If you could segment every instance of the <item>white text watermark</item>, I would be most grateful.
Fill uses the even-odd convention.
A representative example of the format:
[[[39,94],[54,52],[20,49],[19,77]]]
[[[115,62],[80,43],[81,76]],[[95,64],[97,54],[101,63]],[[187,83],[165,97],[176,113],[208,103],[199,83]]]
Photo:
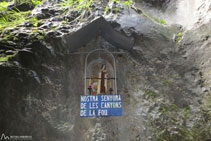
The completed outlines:
[[[15,135],[9,135],[11,136],[6,135],[3,133],[2,132],[0,139],[0,141],[8,140],[19,141],[17,140],[23,141],[21,140],[25,141],[32,140],[32,136],[27,136],[23,135],[19,136]]]

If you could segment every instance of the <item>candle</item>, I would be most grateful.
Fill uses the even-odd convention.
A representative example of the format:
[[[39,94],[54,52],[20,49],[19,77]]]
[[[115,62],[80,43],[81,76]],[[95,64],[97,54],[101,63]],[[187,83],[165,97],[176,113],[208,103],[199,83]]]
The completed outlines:
[[[92,82],[91,75],[89,81],[89,86],[91,86]]]

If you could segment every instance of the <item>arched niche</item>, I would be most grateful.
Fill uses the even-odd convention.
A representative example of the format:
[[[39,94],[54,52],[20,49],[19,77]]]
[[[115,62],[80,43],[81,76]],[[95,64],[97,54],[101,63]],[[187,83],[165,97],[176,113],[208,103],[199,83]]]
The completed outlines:
[[[87,54],[85,61],[85,86],[84,90],[86,95],[91,94],[91,95],[100,94],[117,94],[117,88],[116,71],[116,67],[115,58],[112,53],[106,50],[102,49],[95,49]]]

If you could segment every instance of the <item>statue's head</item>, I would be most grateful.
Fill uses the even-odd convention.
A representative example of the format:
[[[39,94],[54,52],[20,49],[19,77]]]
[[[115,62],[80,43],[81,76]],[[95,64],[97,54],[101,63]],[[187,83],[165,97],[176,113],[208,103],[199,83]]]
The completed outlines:
[[[101,69],[103,71],[107,70],[106,69],[106,65],[104,64],[102,64]]]

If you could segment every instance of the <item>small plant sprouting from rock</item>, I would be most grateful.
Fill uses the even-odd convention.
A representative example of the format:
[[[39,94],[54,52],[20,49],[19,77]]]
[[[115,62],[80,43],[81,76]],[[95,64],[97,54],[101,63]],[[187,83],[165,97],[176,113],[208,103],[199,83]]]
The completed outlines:
[[[162,24],[166,24],[166,21],[163,19],[161,19],[160,22]]]
[[[14,53],[14,54],[3,56],[2,57],[0,53],[0,62],[5,62],[9,60],[11,58],[15,56],[17,52]]]
[[[20,12],[17,8],[16,12],[15,10],[5,11],[2,15],[1,13],[0,22],[0,28],[11,27],[13,27],[19,24],[24,22],[26,20],[26,16],[29,12],[30,11],[24,12]]]
[[[180,40],[182,36],[182,32],[179,32],[177,35],[177,40]]]
[[[149,18],[158,23],[163,24],[167,24],[167,22],[163,19],[153,16],[148,15],[145,13],[141,15]]]
[[[38,25],[39,20],[35,17],[30,18],[29,20],[33,25],[35,27],[39,26]]]
[[[0,29],[3,29],[9,27],[14,27],[23,23],[27,20],[29,19],[31,21],[32,18],[30,18],[31,14],[31,13],[30,9],[29,11],[21,11],[18,9],[14,7],[13,8],[9,8],[7,7],[13,3],[11,2],[0,2]],[[34,6],[41,4],[41,0],[34,0],[30,1],[15,1],[15,3],[21,3],[25,2],[26,3],[30,3],[32,5],[36,5]],[[33,23],[35,27],[37,26],[37,22],[35,21],[35,17],[33,20],[34,23]]]
[[[123,4],[128,7],[132,6],[130,5],[133,4],[133,0],[125,0],[127,1],[123,1]]]
[[[32,0],[32,3],[36,6],[41,4],[42,2],[42,0]]]
[[[63,8],[64,11],[72,10],[76,10],[80,12],[80,16],[78,17],[82,18],[86,15],[91,15],[92,13],[92,11],[91,11],[96,3],[96,1],[90,0],[64,0],[62,1],[61,1],[59,5]],[[134,3],[133,0],[109,0],[106,6],[104,3],[105,2],[101,2],[97,4],[98,5],[100,4],[101,7],[105,7],[104,12],[105,10],[105,14],[106,14],[111,11],[116,11],[113,13],[118,13],[120,10],[120,8],[113,7],[114,3],[118,3],[117,2],[121,3],[126,6],[129,7]]]

